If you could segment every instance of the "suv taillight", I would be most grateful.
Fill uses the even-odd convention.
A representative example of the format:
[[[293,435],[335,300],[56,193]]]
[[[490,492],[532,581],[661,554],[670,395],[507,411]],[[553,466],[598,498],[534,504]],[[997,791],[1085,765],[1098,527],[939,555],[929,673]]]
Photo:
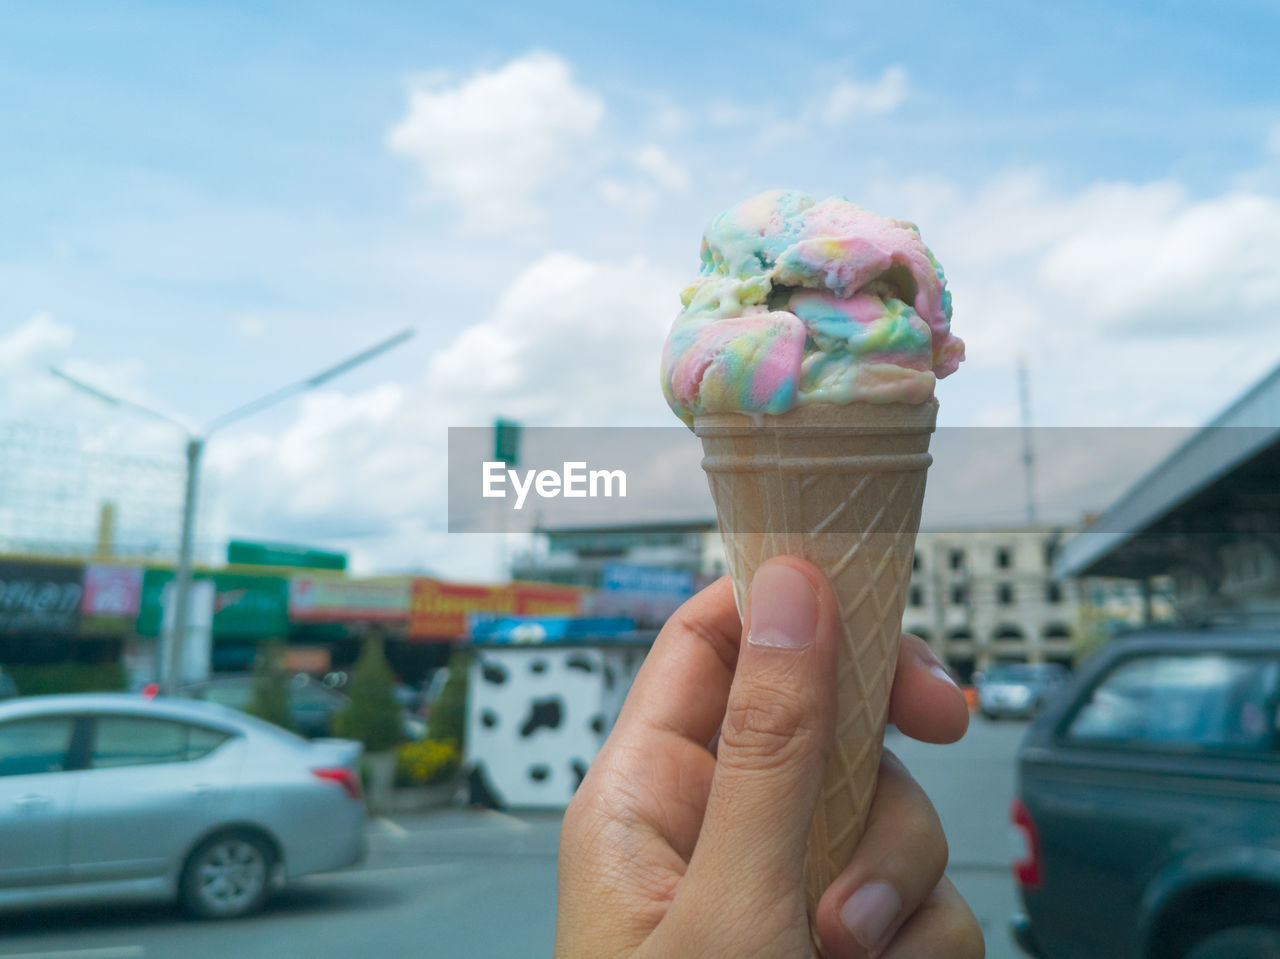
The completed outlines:
[[[320,779],[334,782],[342,786],[351,799],[358,800],[362,798],[362,789],[359,777],[350,769],[343,767],[335,767],[331,768],[313,768],[312,772],[314,776]]]
[[[1010,811],[1011,821],[1022,841],[1023,848],[1020,856],[1013,862],[1013,870],[1015,878],[1024,888],[1038,888],[1042,880],[1041,852],[1038,831],[1027,807],[1021,799],[1013,799]]]

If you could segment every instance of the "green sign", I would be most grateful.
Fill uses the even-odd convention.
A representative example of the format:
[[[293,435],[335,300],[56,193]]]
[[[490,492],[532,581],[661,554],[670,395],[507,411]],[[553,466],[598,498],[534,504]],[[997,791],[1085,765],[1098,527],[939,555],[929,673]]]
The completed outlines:
[[[496,460],[503,462],[509,466],[515,466],[518,462],[521,428],[518,423],[502,419],[497,419],[494,426],[494,456]]]
[[[289,627],[287,614],[288,580],[282,577],[264,577],[222,573],[196,573],[195,580],[212,579],[215,587],[213,619],[213,634],[215,638],[266,638],[286,636]],[[174,579],[172,571],[148,569],[143,578],[141,604],[136,629],[139,636],[158,636],[162,631],[165,589]]]
[[[227,564],[291,567],[343,571],[348,567],[346,554],[293,546],[232,540],[228,543]]]

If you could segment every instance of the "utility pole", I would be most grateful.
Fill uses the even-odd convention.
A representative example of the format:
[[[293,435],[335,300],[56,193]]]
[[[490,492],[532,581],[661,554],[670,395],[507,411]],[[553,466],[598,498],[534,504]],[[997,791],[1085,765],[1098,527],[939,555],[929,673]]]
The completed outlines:
[[[186,472],[179,549],[174,581],[174,615],[171,633],[165,638],[161,659],[161,693],[172,696],[180,686],[182,655],[188,639],[199,480],[203,452],[208,439],[215,431],[291,396],[313,389],[405,342],[415,334],[411,328],[398,333],[305,379],[279,388],[213,419],[201,431],[183,419],[118,396],[52,367],[49,372],[77,389],[113,407],[123,407],[166,422],[182,431],[185,437]]]
[[[1025,356],[1019,359],[1019,390],[1020,398],[1023,448],[1022,457],[1024,469],[1027,525],[1031,527],[1036,526],[1037,518],[1034,478],[1034,453],[1032,436],[1028,370]]]

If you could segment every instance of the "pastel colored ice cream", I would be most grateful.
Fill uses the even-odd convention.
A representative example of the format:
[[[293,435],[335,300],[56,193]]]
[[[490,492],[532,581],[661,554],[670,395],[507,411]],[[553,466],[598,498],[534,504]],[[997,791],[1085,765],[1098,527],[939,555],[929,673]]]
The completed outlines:
[[[838,196],[819,202],[798,191],[772,191],[755,197],[716,217],[703,235],[700,276],[680,294],[683,306],[668,337],[662,361],[663,390],[670,407],[688,424],[697,413],[741,412],[779,415],[797,406],[815,403],[922,403],[932,396],[936,379],[953,373],[964,356],[964,343],[950,332],[951,304],[944,273],[912,223],[878,216]]]

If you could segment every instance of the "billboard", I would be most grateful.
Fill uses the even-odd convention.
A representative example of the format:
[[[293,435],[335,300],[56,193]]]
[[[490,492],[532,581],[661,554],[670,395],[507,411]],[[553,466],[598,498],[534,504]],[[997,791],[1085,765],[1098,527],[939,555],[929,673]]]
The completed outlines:
[[[43,564],[15,561],[0,561],[0,634],[71,633],[78,628],[83,590],[84,567],[79,565]]]
[[[516,583],[492,585],[448,583],[426,578],[414,580],[409,622],[410,638],[430,640],[453,640],[467,635],[469,617],[473,614],[558,616],[576,616],[582,610],[582,591],[573,587],[536,583]]]
[[[332,622],[356,620],[373,622],[404,621],[409,617],[411,584],[408,579],[397,581],[367,581],[309,575],[299,575],[292,578],[289,585],[288,612],[290,620],[296,622]]]
[[[201,572],[196,574],[195,581],[212,580],[214,588],[212,627],[214,636],[255,638],[288,635],[288,581],[282,577],[261,577],[238,574]],[[174,580],[171,570],[150,569],[144,574],[140,607],[136,630],[141,636],[158,636],[163,623],[165,588]]]

